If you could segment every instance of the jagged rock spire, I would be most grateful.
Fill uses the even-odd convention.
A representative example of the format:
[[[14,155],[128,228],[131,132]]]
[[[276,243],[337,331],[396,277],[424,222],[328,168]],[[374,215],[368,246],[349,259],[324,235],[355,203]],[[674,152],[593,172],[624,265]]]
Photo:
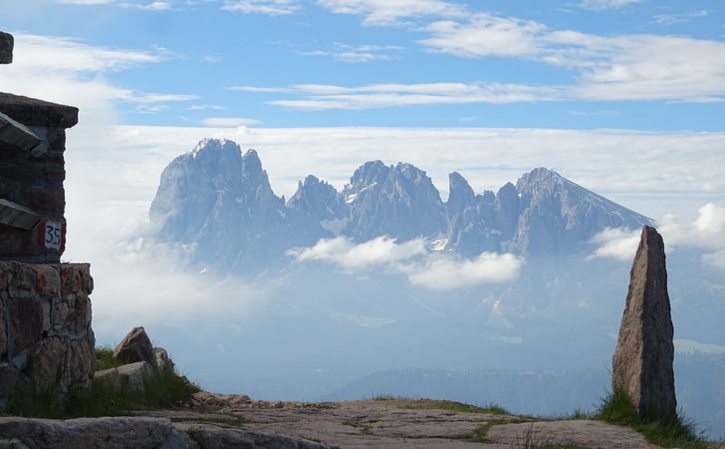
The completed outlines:
[[[674,416],[676,412],[676,403],[673,366],[674,350],[670,302],[667,289],[666,257],[662,237],[653,227],[645,226],[642,231],[640,243],[632,265],[629,289],[624,313],[621,323],[617,347],[613,358],[612,381],[613,388],[625,390],[642,418],[665,417]]]

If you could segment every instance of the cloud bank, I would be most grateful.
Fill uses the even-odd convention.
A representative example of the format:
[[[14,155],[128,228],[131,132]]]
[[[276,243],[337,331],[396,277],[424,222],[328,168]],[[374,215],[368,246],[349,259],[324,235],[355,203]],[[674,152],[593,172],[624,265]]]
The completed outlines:
[[[698,249],[703,251],[703,262],[719,268],[725,269],[725,207],[714,203],[707,203],[697,211],[697,216],[692,222],[681,224],[678,218],[672,214],[667,214],[657,221],[658,230],[662,235],[666,245],[671,249],[683,248],[690,249]],[[592,241],[600,246],[594,252],[593,257],[607,257],[625,261],[633,258],[640,240],[640,230],[606,229],[597,235]]]
[[[511,254],[483,253],[474,259],[462,259],[453,255],[431,252],[426,249],[426,241],[418,239],[400,243],[388,237],[380,237],[357,245],[345,237],[337,237],[332,239],[322,239],[312,247],[292,249],[287,253],[299,262],[317,261],[333,264],[348,272],[356,272],[371,268],[381,268],[389,272],[405,274],[411,285],[433,290],[449,290],[474,286],[482,284],[506,282],[513,280],[517,277],[524,263],[522,259]]]

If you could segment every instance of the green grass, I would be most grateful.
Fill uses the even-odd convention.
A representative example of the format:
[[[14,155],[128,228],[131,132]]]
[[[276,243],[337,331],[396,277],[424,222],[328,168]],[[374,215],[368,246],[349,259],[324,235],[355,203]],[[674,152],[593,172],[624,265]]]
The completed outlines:
[[[491,404],[482,407],[468,404],[451,401],[447,401],[443,400],[439,401],[434,400],[430,401],[421,402],[421,407],[417,407],[414,405],[409,406],[409,408],[421,408],[445,410],[464,413],[472,413],[496,415],[509,415],[510,413],[503,408],[495,404]]]
[[[102,347],[96,348],[95,352],[96,358],[96,371],[99,371],[116,367],[121,366],[122,363],[113,357],[114,350],[108,346],[104,346]]]
[[[57,392],[52,390],[39,392],[29,388],[20,388],[11,396],[5,413],[9,415],[40,418],[61,419],[81,417],[118,416],[133,410],[146,410],[172,406],[186,399],[200,389],[169,369],[157,375],[144,377],[144,392],[131,391],[127,385],[115,386],[102,380],[94,379],[88,391],[78,389],[71,392],[65,401],[59,401]]]
[[[696,426],[694,422],[683,417],[678,414],[671,417],[648,419],[643,419],[639,417],[635,407],[625,391],[618,389],[604,399],[597,413],[594,417],[604,421],[617,424],[626,425],[643,434],[649,442],[668,448],[693,449],[707,449],[709,444],[696,430]]]

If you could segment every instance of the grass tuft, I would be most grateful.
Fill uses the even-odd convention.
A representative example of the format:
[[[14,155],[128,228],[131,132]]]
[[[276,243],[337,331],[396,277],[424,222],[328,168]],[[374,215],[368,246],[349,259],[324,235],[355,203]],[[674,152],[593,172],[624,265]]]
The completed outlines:
[[[117,367],[122,365],[122,363],[113,357],[114,350],[109,346],[103,346],[95,349],[96,365],[96,371],[100,371],[103,370]]]
[[[667,448],[694,449],[707,449],[709,444],[696,430],[696,423],[678,414],[671,417],[644,419],[639,416],[634,405],[624,390],[617,389],[604,399],[595,418],[612,423],[626,425],[643,434],[649,442]]]
[[[18,388],[10,398],[5,413],[16,416],[56,419],[83,417],[118,416],[134,410],[147,410],[172,406],[186,400],[194,393],[200,391],[198,387],[170,369],[157,374],[144,376],[144,391],[133,391],[125,384],[115,386],[105,380],[93,379],[90,389],[86,390],[78,388],[68,394],[65,401],[61,401],[57,390],[38,391],[28,386]]]

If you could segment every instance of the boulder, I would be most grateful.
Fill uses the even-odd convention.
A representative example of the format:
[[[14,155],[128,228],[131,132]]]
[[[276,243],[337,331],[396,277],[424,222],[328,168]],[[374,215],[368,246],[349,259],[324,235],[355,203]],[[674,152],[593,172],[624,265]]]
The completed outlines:
[[[162,372],[166,370],[174,371],[175,365],[165,349],[161,347],[154,347],[153,350],[159,372]]]
[[[120,389],[124,384],[132,391],[144,391],[145,387],[144,381],[144,377],[156,375],[156,371],[151,365],[144,361],[142,361],[96,372],[94,377],[109,383],[115,387]]]
[[[626,391],[641,418],[669,417],[676,415],[676,403],[673,366],[674,351],[670,301],[667,288],[666,257],[662,237],[653,227],[645,226],[642,231],[641,238],[630,273],[630,283],[616,349],[613,357],[612,384],[614,389]]]
[[[18,418],[0,418],[0,434],[5,438],[17,439],[30,449],[155,449],[165,441],[171,433],[173,428],[170,420],[162,418],[134,417],[115,417],[113,418],[85,418],[62,421],[53,420]]]
[[[150,364],[154,369],[158,369],[156,358],[151,342],[143,327],[136,327],[131,330],[115,349],[113,356],[118,360],[124,363],[146,362]]]

